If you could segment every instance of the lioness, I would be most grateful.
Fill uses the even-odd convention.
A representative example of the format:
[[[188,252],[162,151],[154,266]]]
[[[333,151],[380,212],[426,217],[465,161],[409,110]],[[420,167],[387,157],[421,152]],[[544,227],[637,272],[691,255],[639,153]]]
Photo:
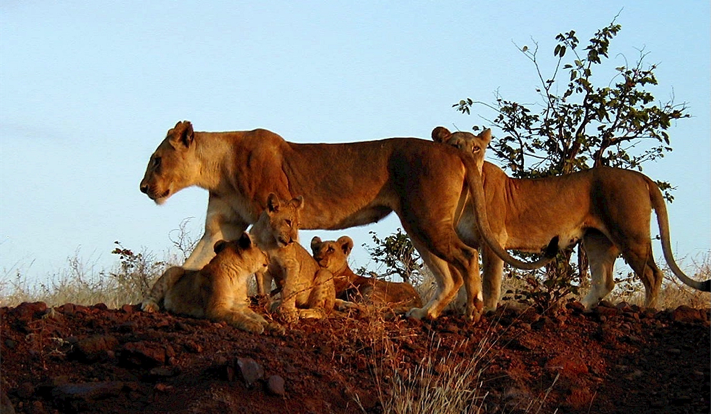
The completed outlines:
[[[694,289],[711,292],[711,280],[701,282],[691,279],[679,269],[672,254],[667,211],[661,191],[651,179],[635,171],[606,167],[601,167],[561,176],[538,179],[516,179],[508,177],[501,169],[486,161],[483,166],[483,179],[487,213],[491,229],[503,248],[533,252],[553,236],[560,236],[561,247],[572,245],[581,239],[589,260],[592,276],[592,288],[582,303],[587,307],[594,305],[614,288],[613,268],[616,258],[621,254],[645,286],[646,306],[655,308],[663,276],[653,260],[650,232],[651,209],[655,210],[661,238],[664,256],[672,272],[683,282]],[[503,261],[483,243],[483,288],[485,310],[495,309],[500,295]],[[431,134],[434,141],[451,145],[467,152],[482,154],[486,148],[478,137],[466,132],[451,133],[445,127],[436,127]],[[468,209],[458,228],[461,237],[474,244],[478,238],[475,221]]]
[[[511,257],[496,241],[488,226],[478,162],[473,155],[447,146],[412,138],[398,138],[343,144],[297,144],[288,142],[278,135],[266,130],[211,133],[194,131],[189,121],[176,123],[151,157],[139,188],[159,205],[180,189],[195,185],[208,190],[209,197],[204,234],[183,267],[190,269],[200,268],[214,255],[210,247],[216,240],[235,238],[250,224],[255,222],[266,207],[268,195],[273,192],[283,199],[289,199],[299,193],[309,200],[301,213],[301,226],[305,229],[341,229],[375,222],[395,211],[422,258],[436,277],[439,292],[422,308],[411,309],[410,317],[435,319],[455,295],[465,277],[468,294],[476,300],[466,313],[475,320],[481,307],[481,282],[478,269],[478,253],[459,238],[454,230],[470,193],[476,211],[472,214],[485,242],[508,263],[524,269],[537,268],[551,260],[546,258],[533,263],[525,263]],[[552,240],[550,251],[556,250],[556,240]]]
[[[341,236],[337,241],[323,241],[316,235],[311,241],[311,247],[314,258],[320,266],[327,269],[333,274],[334,278],[336,297],[341,300],[363,302],[374,305],[387,305],[393,308],[393,313],[404,313],[414,307],[421,307],[422,303],[419,294],[409,283],[388,282],[374,278],[356,275],[349,266],[347,260],[355,243],[349,236]]]
[[[281,300],[277,309],[282,318],[289,322],[304,318],[322,318],[334,308],[336,297],[333,276],[327,269],[320,268],[318,264],[298,241],[299,213],[304,207],[304,199],[300,196],[288,201],[280,200],[274,193],[270,193],[267,199],[267,207],[250,231],[257,245],[269,255],[268,273],[263,276],[271,286],[272,277],[281,291]]]
[[[142,310],[149,312],[159,311],[161,301],[164,308],[170,312],[200,318],[205,318],[215,321],[225,321],[236,328],[255,333],[262,333],[266,327],[272,326],[263,317],[249,308],[249,300],[247,294],[247,280],[254,272],[266,270],[268,262],[267,255],[257,247],[246,232],[236,241],[218,241],[214,247],[216,255],[202,270],[187,270],[181,267],[171,267],[156,281],[149,295],[142,303]]]

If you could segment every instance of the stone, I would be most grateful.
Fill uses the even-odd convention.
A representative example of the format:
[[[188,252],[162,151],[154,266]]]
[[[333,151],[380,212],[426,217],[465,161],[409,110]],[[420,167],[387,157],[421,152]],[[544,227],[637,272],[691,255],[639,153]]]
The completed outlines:
[[[281,376],[277,375],[273,375],[268,378],[267,383],[267,389],[268,393],[277,396],[285,396],[286,392],[285,391],[285,381]]]

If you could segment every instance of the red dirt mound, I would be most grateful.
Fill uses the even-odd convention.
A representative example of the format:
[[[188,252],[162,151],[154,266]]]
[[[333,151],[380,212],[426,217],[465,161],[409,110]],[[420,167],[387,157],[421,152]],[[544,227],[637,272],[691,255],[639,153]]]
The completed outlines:
[[[458,316],[444,316],[433,323],[368,315],[338,315],[322,321],[302,321],[288,328],[286,333],[250,334],[226,325],[165,314],[148,314],[128,305],[114,311],[101,304],[89,307],[67,304],[50,310],[44,303],[24,304],[14,308],[0,308],[0,328],[2,404],[0,412],[42,413],[67,412],[124,413],[187,413],[232,412],[265,413],[380,413],[389,411],[382,401],[403,399],[393,384],[404,384],[422,395],[428,385],[424,377],[468,377],[458,387],[478,390],[469,397],[485,413],[549,412],[572,413],[710,413],[710,347],[709,311],[685,307],[663,312],[644,311],[635,306],[603,304],[588,314],[575,302],[553,315],[539,315],[533,311],[502,309],[473,326]]]

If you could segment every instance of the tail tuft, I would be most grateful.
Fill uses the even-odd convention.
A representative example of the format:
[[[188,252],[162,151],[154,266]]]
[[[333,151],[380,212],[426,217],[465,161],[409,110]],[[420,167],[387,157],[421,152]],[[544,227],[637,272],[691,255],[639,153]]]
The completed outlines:
[[[700,290],[703,291],[707,292],[711,292],[711,280],[707,280],[703,282]]]

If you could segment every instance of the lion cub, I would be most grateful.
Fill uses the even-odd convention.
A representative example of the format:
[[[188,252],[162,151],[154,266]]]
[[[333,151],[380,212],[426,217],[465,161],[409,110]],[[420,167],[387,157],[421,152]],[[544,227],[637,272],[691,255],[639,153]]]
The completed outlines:
[[[337,299],[345,301],[356,301],[374,305],[385,305],[392,307],[393,313],[404,313],[414,307],[422,307],[421,298],[415,289],[408,283],[389,282],[377,279],[356,275],[349,267],[347,259],[354,245],[353,240],[347,236],[342,236],[336,241],[323,241],[318,237],[314,237],[311,242],[311,248],[313,252],[313,256],[320,266],[327,269],[333,274]]]
[[[274,304],[282,318],[288,322],[293,322],[301,318],[324,318],[335,306],[335,288],[331,272],[321,268],[311,256],[298,242],[299,214],[304,205],[304,198],[300,196],[288,201],[280,200],[274,193],[270,193],[267,202],[267,208],[263,211],[250,231],[255,241],[269,256],[269,265],[267,273],[262,276],[270,286],[272,277],[281,291],[281,301]]]
[[[247,293],[247,279],[254,273],[265,270],[269,262],[267,256],[255,244],[248,233],[244,233],[238,241],[227,241],[221,240],[215,243],[214,248],[216,255],[205,267],[198,271],[185,270],[181,267],[170,267],[155,283],[149,295],[142,304],[142,310],[149,312],[159,311],[161,300],[164,308],[170,312],[218,321],[224,321],[236,328],[255,333],[262,333],[270,324],[260,315],[250,309]]]

